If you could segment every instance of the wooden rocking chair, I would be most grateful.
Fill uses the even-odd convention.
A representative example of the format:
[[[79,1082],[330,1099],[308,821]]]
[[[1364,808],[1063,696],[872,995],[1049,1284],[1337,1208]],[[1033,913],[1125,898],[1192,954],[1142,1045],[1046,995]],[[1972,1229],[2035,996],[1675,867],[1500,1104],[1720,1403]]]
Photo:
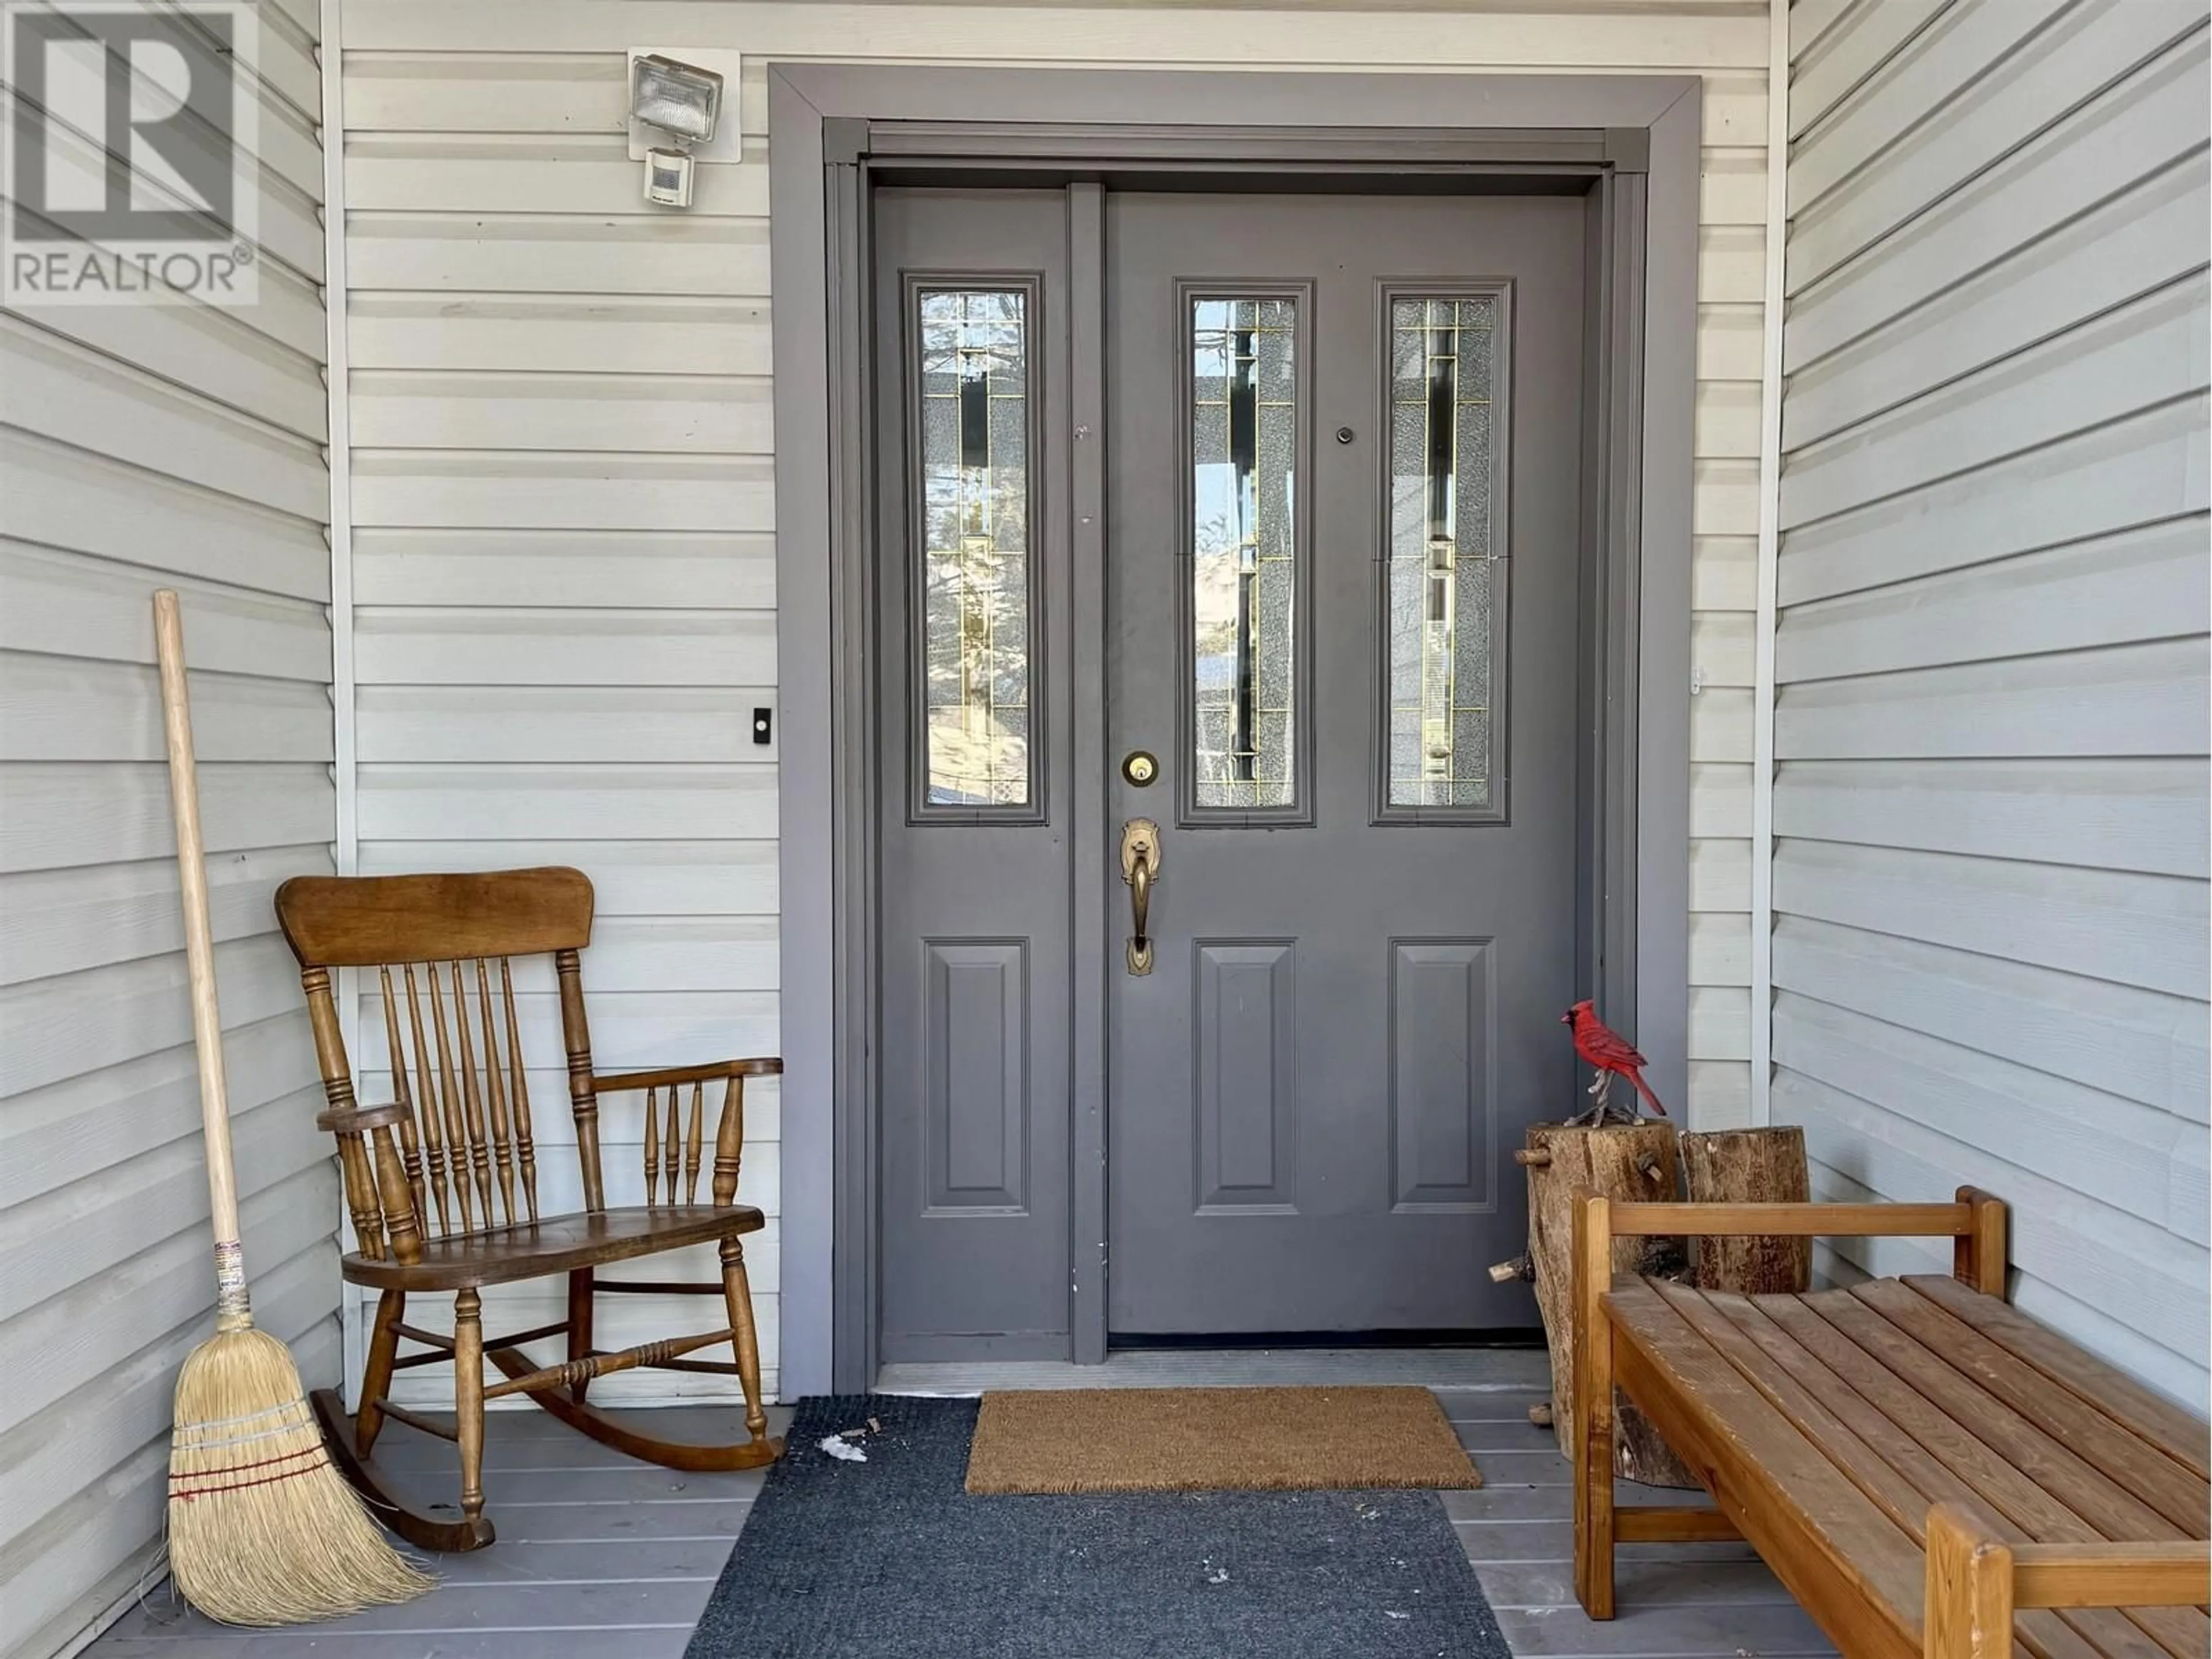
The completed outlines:
[[[425,1549],[461,1552],[493,1542],[481,1480],[484,1401],[520,1393],[589,1437],[641,1459],[684,1470],[735,1470],[773,1462],[782,1445],[766,1433],[753,1316],[740,1237],[765,1224],[760,1209],[735,1204],[742,1153],[744,1079],[781,1073],[781,1060],[760,1057],[608,1076],[593,1072],[579,963],[594,915],[592,884],[574,869],[545,868],[493,873],[289,879],[276,893],[276,915],[301,968],[328,1108],[317,1122],[335,1133],[357,1247],[341,1264],[344,1279],[380,1291],[357,1412],[349,1417],[334,1390],[315,1392],[313,1403],[338,1464],[401,1536]],[[533,1133],[510,958],[553,957],[584,1209],[541,1218]],[[592,1379],[636,1367],[737,1375],[745,1398],[746,1442],[720,1446],[665,1442],[617,1422],[586,1401]],[[374,1463],[372,1452],[387,1418],[459,1443],[461,1520],[439,1519],[409,1506]],[[727,1326],[609,1352],[593,1346],[594,1297],[599,1292],[720,1294]],[[330,975],[340,967],[376,970],[361,991],[380,995],[394,1102],[357,1106]],[[599,1097],[620,1091],[644,1093],[644,1206],[607,1207],[599,1139]],[[556,1274],[567,1275],[567,1319],[488,1340],[482,1332],[481,1288]],[[599,1267],[718,1241],[721,1283],[596,1281]],[[395,1371],[453,1359],[457,1422],[448,1425],[394,1404],[386,1397]],[[405,1322],[407,1297],[428,1291],[454,1294],[452,1337]],[[711,1164],[711,1205],[696,1202],[704,1140],[706,1085],[724,1084]],[[563,1335],[566,1359],[541,1368],[523,1354],[523,1344]],[[727,1341],[735,1363],[683,1357]],[[507,1379],[487,1388],[486,1358]],[[662,1093],[667,1097],[665,1139],[656,1132]]]

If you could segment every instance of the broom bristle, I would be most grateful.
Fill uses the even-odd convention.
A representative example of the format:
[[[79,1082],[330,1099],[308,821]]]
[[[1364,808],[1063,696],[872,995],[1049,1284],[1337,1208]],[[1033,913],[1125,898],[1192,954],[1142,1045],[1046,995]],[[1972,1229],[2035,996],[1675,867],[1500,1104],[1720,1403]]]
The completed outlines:
[[[175,1583],[191,1604],[212,1619],[235,1626],[279,1626],[310,1621],[410,1599],[435,1583],[393,1549],[329,1458],[289,1351],[277,1339],[249,1328],[218,1334],[188,1355],[177,1383],[167,1512],[168,1552]]]

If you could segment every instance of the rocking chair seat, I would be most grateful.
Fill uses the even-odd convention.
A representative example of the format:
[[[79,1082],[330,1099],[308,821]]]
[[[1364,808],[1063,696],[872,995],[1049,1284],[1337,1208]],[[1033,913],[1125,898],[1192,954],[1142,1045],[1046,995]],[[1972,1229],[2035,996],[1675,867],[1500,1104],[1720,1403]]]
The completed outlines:
[[[575,1212],[528,1223],[422,1241],[421,1261],[408,1264],[350,1253],[342,1260],[343,1278],[350,1282],[406,1291],[471,1288],[550,1275],[666,1251],[762,1230],[764,1212],[750,1206],[664,1205]]]

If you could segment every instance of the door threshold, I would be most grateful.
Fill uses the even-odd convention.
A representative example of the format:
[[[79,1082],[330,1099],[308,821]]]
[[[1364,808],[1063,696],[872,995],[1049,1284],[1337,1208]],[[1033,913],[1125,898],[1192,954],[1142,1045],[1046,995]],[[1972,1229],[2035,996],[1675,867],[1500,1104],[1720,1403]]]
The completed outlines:
[[[879,1370],[876,1391],[890,1394],[967,1396],[989,1390],[1127,1388],[1404,1385],[1469,1392],[1542,1392],[1550,1388],[1547,1355],[1542,1349],[1383,1347],[1115,1349],[1100,1365],[1079,1365],[1066,1361],[1006,1360],[889,1364]]]

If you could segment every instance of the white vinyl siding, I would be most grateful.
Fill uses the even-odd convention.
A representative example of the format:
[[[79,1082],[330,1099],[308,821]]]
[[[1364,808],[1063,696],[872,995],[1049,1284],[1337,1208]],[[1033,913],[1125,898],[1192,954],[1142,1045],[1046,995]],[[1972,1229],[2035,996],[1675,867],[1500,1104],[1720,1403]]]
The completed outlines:
[[[1691,1115],[1698,1122],[1744,1121],[1748,1108],[1751,708],[1768,32],[1762,3],[1480,11],[757,3],[605,5],[594,0],[348,0],[344,75],[362,867],[365,872],[572,860],[600,884],[603,941],[585,958],[599,1058],[615,1065],[774,1049],[777,1033],[775,750],[750,744],[750,710],[775,700],[765,70],[772,58],[1336,69],[1695,72],[1706,76],[1695,523],[1698,651],[1708,688],[1695,705]],[[647,211],[623,148],[624,48],[740,50],[744,164],[699,167],[696,206],[683,215]],[[744,1197],[776,1208],[774,1090],[753,1117]],[[617,1196],[635,1190],[639,1107],[624,1102],[602,1120]],[[775,1378],[776,1231],[751,1249],[769,1380]],[[630,1301],[602,1341],[665,1332],[685,1311]],[[631,1373],[608,1392],[715,1392],[717,1381]]]
[[[1773,1119],[1805,1125],[1822,1195],[1930,1198],[1971,1181],[2011,1202],[2017,1303],[2203,1412],[2207,1403],[2207,322],[2206,9],[2201,0],[1869,0],[1794,11],[1776,724]],[[1828,1264],[1844,1274],[1930,1265],[1925,1245],[1852,1246]]]
[[[213,1262],[149,603],[155,587],[174,585],[184,598],[246,1249],[258,1324],[289,1343],[312,1386],[338,1376],[337,1186],[295,967],[275,931],[270,895],[287,876],[331,870],[334,815],[322,263],[319,88],[312,0],[261,7],[263,299],[254,306],[53,306],[0,314],[0,1655],[35,1659],[62,1650],[140,1585],[161,1539],[173,1387],[182,1356],[212,1332]]]

